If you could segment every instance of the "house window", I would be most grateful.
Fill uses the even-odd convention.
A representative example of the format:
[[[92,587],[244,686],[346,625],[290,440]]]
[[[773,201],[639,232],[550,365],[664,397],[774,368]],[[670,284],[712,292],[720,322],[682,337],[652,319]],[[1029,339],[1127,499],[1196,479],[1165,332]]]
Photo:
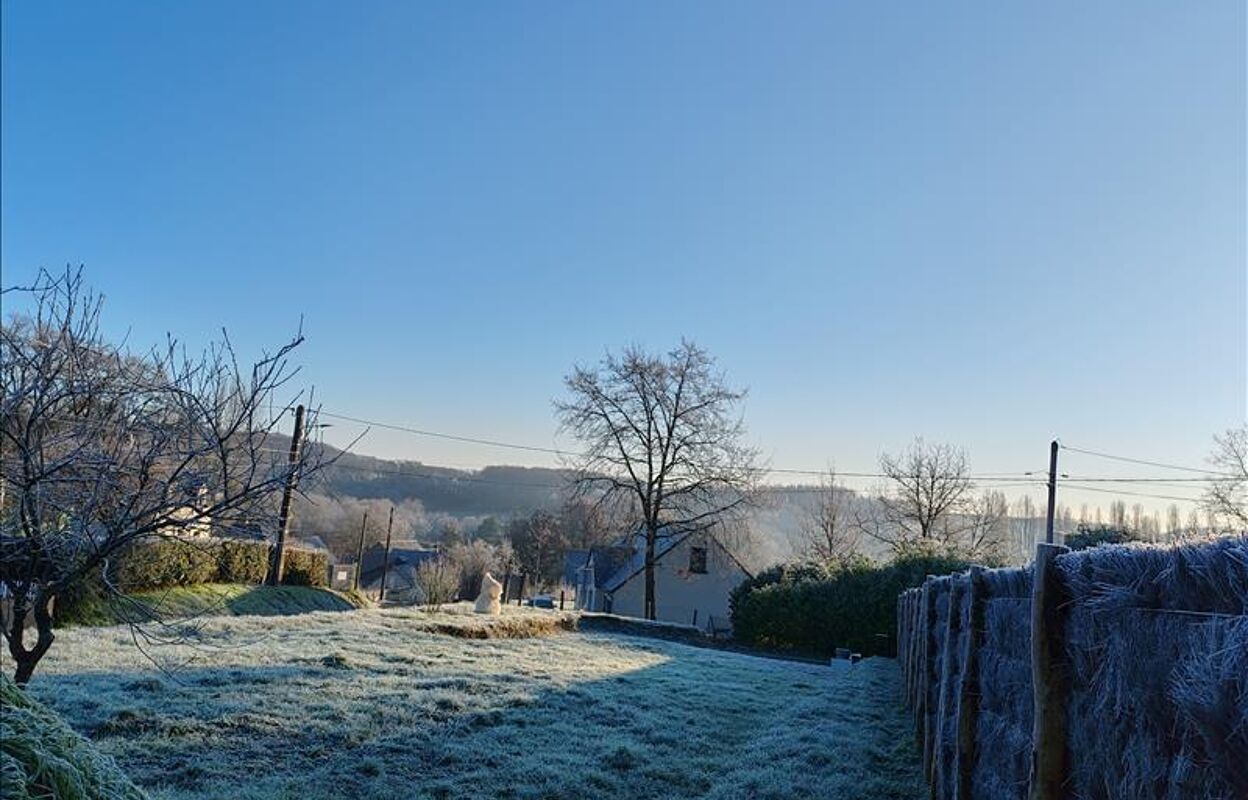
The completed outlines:
[[[690,547],[689,568],[689,572],[695,574],[707,574],[707,547]]]

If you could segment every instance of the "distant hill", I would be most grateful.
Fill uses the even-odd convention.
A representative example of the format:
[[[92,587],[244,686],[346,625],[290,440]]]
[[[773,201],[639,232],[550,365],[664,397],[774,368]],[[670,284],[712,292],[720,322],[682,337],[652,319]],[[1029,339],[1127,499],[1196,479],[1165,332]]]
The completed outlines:
[[[458,516],[507,516],[526,513],[558,504],[560,491],[568,485],[571,475],[566,471],[557,469],[500,465],[468,470],[429,465],[418,461],[390,460],[342,451],[329,445],[317,445],[325,459],[335,459],[317,478],[320,487],[330,492],[365,499],[385,499],[397,503],[412,499],[419,500],[427,511]],[[274,435],[272,439],[273,448],[283,450],[289,447],[289,437]]]
[[[426,464],[418,461],[390,460],[343,451],[328,445],[317,445],[323,458],[336,460],[318,475],[315,484],[303,487],[311,491],[365,499],[383,499],[399,504],[410,499],[419,501],[427,512],[465,518],[497,517],[501,519],[559,505],[572,477],[569,471],[550,468],[495,465],[473,471]],[[770,563],[790,556],[801,525],[814,498],[808,487],[776,487],[763,492],[760,507],[751,513],[750,527],[755,532],[751,562]],[[283,451],[289,447],[289,437],[273,434],[269,441],[273,449]]]
[[[571,472],[561,469],[499,465],[470,470],[430,465],[418,461],[390,460],[342,451],[329,445],[317,445],[323,457],[336,460],[316,477],[316,484],[303,486],[310,491],[357,498],[386,500],[397,504],[416,499],[431,515],[444,515],[475,521],[491,516],[502,520],[515,515],[526,515],[537,509],[558,507],[571,480]],[[742,554],[753,565],[773,563],[793,556],[818,495],[810,485],[776,486],[761,491],[758,504],[750,513],[748,524],[752,534],[751,553]],[[289,437],[274,434],[269,441],[274,450],[284,451],[289,445]],[[872,555],[884,555],[886,549],[878,542],[866,540],[861,545]],[[870,499],[850,492],[853,503],[872,503]],[[1011,520],[1016,528],[1025,521]]]

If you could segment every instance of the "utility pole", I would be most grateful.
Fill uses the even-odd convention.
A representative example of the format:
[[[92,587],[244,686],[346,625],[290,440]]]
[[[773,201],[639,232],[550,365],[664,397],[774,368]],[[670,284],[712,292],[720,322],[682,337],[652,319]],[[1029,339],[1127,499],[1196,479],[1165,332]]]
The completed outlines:
[[[1048,485],[1047,520],[1046,525],[1046,544],[1054,544],[1054,530],[1056,497],[1057,465],[1059,445],[1058,440],[1052,440],[1050,450],[1050,459]]]
[[[391,541],[391,537],[395,507],[391,506],[389,514],[383,563],[382,570],[381,585],[378,600],[379,604],[384,601],[388,572],[390,563]]]
[[[364,550],[365,533],[368,517],[368,513],[366,510],[363,515],[359,537],[356,566],[353,584],[354,591],[359,591],[360,581],[360,575],[362,571],[362,558]]]
[[[280,509],[277,537],[269,578],[270,585],[280,585],[283,577],[286,542],[290,523],[290,512],[293,493],[297,484],[298,471],[297,466],[299,462],[303,436],[305,407],[301,404],[296,407],[294,432],[291,440],[288,463],[289,468]]]

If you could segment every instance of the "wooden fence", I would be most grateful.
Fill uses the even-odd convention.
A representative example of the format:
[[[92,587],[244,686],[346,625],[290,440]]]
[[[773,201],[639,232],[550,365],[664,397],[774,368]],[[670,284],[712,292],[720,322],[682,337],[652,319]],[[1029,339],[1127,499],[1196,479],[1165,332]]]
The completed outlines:
[[[899,597],[897,639],[907,704],[913,710],[919,749],[933,800],[1064,800],[1068,798],[1248,798],[1248,587],[1248,537],[1233,538],[1177,548],[1099,548],[1072,554],[1061,546],[1039,545],[1034,565],[1020,569],[973,569],[959,575],[933,577]]]

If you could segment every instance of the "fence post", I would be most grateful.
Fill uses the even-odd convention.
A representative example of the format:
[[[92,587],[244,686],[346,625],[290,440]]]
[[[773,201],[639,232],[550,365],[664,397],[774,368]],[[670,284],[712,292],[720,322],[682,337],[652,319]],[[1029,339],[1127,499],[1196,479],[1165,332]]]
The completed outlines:
[[[920,666],[920,702],[921,714],[919,722],[919,744],[923,759],[922,763],[925,776],[930,779],[931,771],[930,707],[932,675],[936,650],[932,641],[935,627],[937,586],[935,576],[929,576],[925,582],[923,592],[923,605],[921,629],[923,638],[922,659]]]
[[[921,633],[920,616],[923,605],[922,600],[923,596],[921,587],[917,587],[912,590],[909,621],[910,631],[910,704],[913,715],[917,721],[919,698],[918,692],[919,680],[918,666],[921,654]]]
[[[979,653],[985,633],[985,605],[988,595],[988,588],[982,567],[972,566],[970,570],[967,599],[969,616],[962,670],[962,679],[959,692],[955,782],[953,795],[956,800],[972,800],[972,781],[976,752],[976,730],[980,696],[978,667]]]
[[[1065,776],[1066,736],[1066,709],[1068,676],[1063,657],[1064,633],[1062,609],[1066,593],[1056,562],[1058,556],[1069,551],[1065,546],[1044,543],[1037,546],[1033,577],[1031,619],[1031,645],[1034,718],[1032,763],[1029,784],[1029,800],[1062,800],[1061,786]]]
[[[908,674],[906,670],[905,649],[907,645],[906,636],[906,612],[908,600],[907,592],[903,590],[898,597],[896,605],[896,632],[897,652],[895,657],[902,672],[903,682],[903,695],[908,691]]]
[[[561,588],[559,598],[559,610],[564,610],[565,594],[565,590]]]
[[[906,617],[906,656],[905,660],[906,686],[906,704],[911,710],[915,708],[915,589],[909,589],[906,593],[906,606],[904,610]]]
[[[924,762],[925,774],[929,782],[929,787],[934,785],[935,769],[939,733],[941,676],[937,671],[936,659],[941,657],[943,666],[944,630],[939,629],[937,623],[937,602],[940,594],[948,594],[950,578],[938,578],[933,581],[933,591],[929,609],[929,634],[931,638],[931,649],[925,671],[928,683],[926,700]],[[932,695],[933,691],[936,695],[934,705]]]
[[[956,753],[956,747],[946,748],[942,735],[947,719],[952,716],[956,718],[960,710],[955,704],[960,698],[955,689],[952,654],[960,638],[962,627],[959,607],[964,589],[958,575],[948,580],[948,617],[943,634],[944,638],[942,666],[938,690],[937,712],[933,738],[933,763],[929,794],[934,800],[946,796],[943,789],[947,783],[952,783],[952,776],[947,774]]]

